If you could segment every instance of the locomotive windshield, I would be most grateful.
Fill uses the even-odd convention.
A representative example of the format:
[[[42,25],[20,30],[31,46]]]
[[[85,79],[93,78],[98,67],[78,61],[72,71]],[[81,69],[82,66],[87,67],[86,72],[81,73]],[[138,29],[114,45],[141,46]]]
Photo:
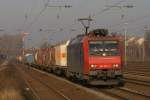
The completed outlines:
[[[90,41],[89,44],[89,55],[98,56],[115,56],[119,55],[118,42],[116,41]]]

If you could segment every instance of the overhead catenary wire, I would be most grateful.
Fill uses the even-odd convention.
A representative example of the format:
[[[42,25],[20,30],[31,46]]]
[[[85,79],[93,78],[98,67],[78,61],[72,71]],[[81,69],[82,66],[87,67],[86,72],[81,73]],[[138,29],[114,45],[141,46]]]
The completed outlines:
[[[24,16],[24,20],[21,30],[24,31],[25,31],[25,27],[29,19],[32,15],[34,9],[37,2],[38,1],[32,1],[31,8],[29,8],[27,12],[26,12]]]
[[[21,30],[24,31],[25,25],[28,19],[28,17],[27,13],[25,13],[24,18],[24,20]]]
[[[30,30],[34,23],[35,24],[37,22],[40,17],[48,7],[52,7],[63,8],[61,7],[67,8],[71,8],[73,6],[69,5],[62,5],[54,6],[56,5],[52,6],[54,5],[49,5],[50,0],[44,1],[46,0],[43,0],[44,6],[44,7],[37,15],[37,17],[36,15],[32,22],[28,25],[27,29]]]
[[[38,21],[40,17],[48,7],[52,7],[61,8],[70,8],[73,6],[69,5],[55,5],[57,6],[53,5],[49,5],[50,1],[51,0],[43,0],[44,6],[34,18],[28,25],[26,29],[28,30],[26,31],[30,31],[32,33],[33,30],[29,30],[32,29],[33,25]],[[40,32],[44,31],[42,30],[44,29],[40,28]],[[33,8],[32,7],[32,9],[33,9]],[[31,12],[31,14],[32,14],[32,13]]]
[[[149,14],[142,16],[132,19],[127,20],[126,23],[132,23],[128,25],[132,25],[133,28],[135,26],[133,24],[144,19],[149,18],[150,14],[149,12]],[[97,14],[101,14],[105,12],[106,11],[110,10],[110,8],[115,7],[115,6],[120,4],[126,0],[123,0],[119,2],[114,5],[104,9],[99,13]],[[114,24],[110,26],[107,27],[112,28],[122,25],[122,23],[117,23],[119,24]],[[131,5],[126,5],[128,6],[123,6],[126,7],[134,7]],[[131,27],[128,29],[133,29]],[[120,7],[119,5],[118,7]],[[93,16],[94,16],[94,15],[93,14]],[[124,17],[124,16],[123,15],[123,17]]]
[[[34,25],[33,24],[37,22],[39,18],[46,9],[48,7],[49,1],[50,0],[47,0],[45,3],[45,0],[43,0],[44,4],[44,8],[40,11],[30,24],[28,25],[28,29],[32,29],[30,28]],[[103,9],[99,12],[92,15],[91,16],[91,17],[95,17],[102,14],[107,11],[111,9],[113,7],[108,7],[104,9]],[[118,2],[113,5],[118,5],[126,1],[127,0],[122,0]],[[70,25],[69,24],[69,26],[70,26]],[[69,30],[70,30],[70,29],[69,28]]]
[[[50,0],[47,0],[45,3],[45,0],[43,0],[44,4],[44,8],[40,11],[30,24],[28,25],[27,29],[32,29],[30,28],[34,25],[33,24],[37,22],[39,18],[42,14],[47,8],[49,5],[48,5]],[[99,12],[95,14],[91,15],[91,17],[96,17],[96,16],[101,14],[105,12],[106,11],[110,10],[112,7],[108,7],[104,9],[103,9]],[[113,5],[117,5],[121,4],[121,3],[126,1],[127,0],[122,0],[118,2]]]
[[[95,17],[97,17],[99,15],[100,15],[107,11],[111,10],[112,7],[108,7],[101,10],[101,11],[94,14],[91,14],[90,16],[93,20],[96,24]],[[118,2],[114,4],[113,5],[115,6],[120,4],[126,1],[127,0],[122,0]],[[76,19],[76,21],[77,21],[77,20]]]
[[[113,6],[117,6],[127,1],[128,0],[120,0],[120,1],[113,4],[112,5],[112,6],[108,6],[100,11],[94,14],[92,14],[90,15],[93,20],[93,21],[96,25],[97,21],[96,23],[96,17],[101,15],[106,12],[112,9],[113,7]]]
[[[110,9],[114,7],[107,7],[101,10],[101,11],[91,15],[92,18],[97,17],[97,16],[102,14],[107,11],[112,10]],[[127,0],[122,0],[118,2],[112,5],[116,6],[126,1]]]
[[[33,1],[31,7],[30,11],[29,9],[28,17],[31,17],[35,7],[37,3],[37,1]]]
[[[49,0],[47,0],[44,4],[43,10],[42,8],[41,10],[37,15],[37,17],[36,15],[32,22],[28,25],[27,29],[30,30],[32,28],[33,24],[37,22],[40,17],[47,8],[49,3]]]
[[[143,16],[137,17],[139,18],[130,19],[125,22],[130,23],[132,24],[142,20],[146,18],[149,18],[150,14],[150,13],[148,14]],[[112,28],[117,27],[123,24],[121,23],[117,23],[119,24],[114,24],[108,27]]]

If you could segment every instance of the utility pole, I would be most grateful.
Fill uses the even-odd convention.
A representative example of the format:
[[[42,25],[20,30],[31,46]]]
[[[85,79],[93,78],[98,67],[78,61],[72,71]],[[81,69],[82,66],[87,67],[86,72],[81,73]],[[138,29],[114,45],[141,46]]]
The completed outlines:
[[[127,64],[127,40],[126,42],[127,38],[127,25],[128,23],[124,21],[125,17],[125,14],[122,14],[121,17],[122,22],[123,20],[124,28],[124,39],[125,43],[124,41],[125,49],[124,65],[126,68]],[[124,8],[132,8],[136,6],[132,5],[116,5],[118,6],[114,5],[106,5],[106,7],[108,7],[115,8],[113,7],[118,8],[123,11]]]
[[[24,44],[25,40],[25,38],[28,34],[29,36],[29,33],[23,32],[21,32],[22,44],[23,42],[22,47],[22,56],[24,56],[25,52],[24,48],[25,50],[25,42]]]
[[[145,49],[146,39],[147,27],[146,25],[144,28],[145,34],[144,32],[144,37],[143,50],[143,63],[145,60]]]
[[[82,26],[83,25],[85,29],[85,35],[89,34],[88,33],[88,29],[90,28],[90,23],[92,20],[90,15],[88,18],[79,18],[78,21],[81,22]],[[87,25],[86,23],[87,21]]]

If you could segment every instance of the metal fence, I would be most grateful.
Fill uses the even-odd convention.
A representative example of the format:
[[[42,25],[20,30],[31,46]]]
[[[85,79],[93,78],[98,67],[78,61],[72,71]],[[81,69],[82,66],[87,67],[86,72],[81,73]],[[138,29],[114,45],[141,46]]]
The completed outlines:
[[[134,39],[129,38],[128,40],[128,44],[126,48],[127,48],[127,60],[128,62],[137,61],[145,62],[150,61],[150,40],[144,40],[143,38],[143,42],[142,40],[141,42],[142,38],[138,38],[138,37],[135,38],[131,37]]]

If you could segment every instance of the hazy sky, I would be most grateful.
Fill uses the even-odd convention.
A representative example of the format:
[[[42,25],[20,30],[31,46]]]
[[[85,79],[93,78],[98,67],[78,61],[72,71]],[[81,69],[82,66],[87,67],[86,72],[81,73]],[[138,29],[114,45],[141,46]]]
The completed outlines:
[[[17,34],[21,31],[29,32],[30,34],[26,39],[25,43],[27,47],[38,46],[42,44],[42,43],[46,41],[54,43],[64,40],[69,39],[72,37],[76,36],[78,34],[82,34],[83,32],[83,26],[76,20],[79,18],[86,17],[90,15],[91,15],[94,20],[91,24],[91,29],[98,28],[109,28],[111,32],[112,31],[119,32],[123,32],[124,22],[127,22],[128,34],[143,35],[144,31],[144,27],[146,26],[150,29],[150,0],[49,0],[49,6],[55,6],[72,5],[72,8],[60,8],[48,7],[44,10],[46,0],[0,0],[0,29],[5,31],[0,31],[0,35],[5,33],[10,34]],[[136,7],[132,8],[121,9],[117,8],[113,8],[106,10],[102,10],[108,8],[107,5],[113,5],[121,1],[122,1],[120,5],[133,5]],[[123,14],[125,15],[124,20],[125,21],[121,20],[121,15]]]

